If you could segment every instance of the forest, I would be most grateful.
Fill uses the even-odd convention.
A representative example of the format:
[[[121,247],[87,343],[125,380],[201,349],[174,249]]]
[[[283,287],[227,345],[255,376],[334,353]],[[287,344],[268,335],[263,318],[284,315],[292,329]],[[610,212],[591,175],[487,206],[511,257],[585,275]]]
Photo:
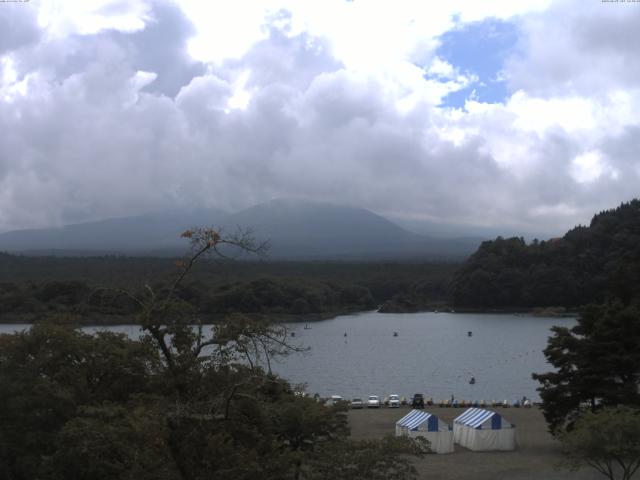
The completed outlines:
[[[501,238],[483,243],[455,274],[450,287],[451,299],[454,305],[461,307],[500,308],[528,308],[558,306],[574,309],[589,303],[600,303],[608,299],[617,298],[626,304],[640,297],[640,200],[635,199],[616,208],[596,214],[588,226],[578,226],[569,231],[562,237],[528,244],[521,238]]]
[[[429,445],[389,437],[379,441],[356,441],[350,438],[344,405],[326,406],[272,373],[270,359],[301,350],[288,342],[287,327],[255,320],[236,312],[207,328],[189,303],[176,294],[198,258],[218,244],[233,243],[212,230],[204,230],[195,236],[196,249],[176,270],[173,281],[160,287],[148,286],[140,292],[122,291],[135,306],[137,322],[141,325],[142,337],[136,340],[107,330],[91,335],[61,321],[55,315],[44,316],[28,330],[0,336],[0,478],[11,480],[30,480],[39,478],[88,480],[129,479],[193,480],[210,478],[319,480],[327,478],[364,479],[416,479],[416,472],[407,455],[423,455]],[[65,296],[72,302],[79,288],[70,288]],[[239,244],[251,252],[251,242]]]
[[[627,304],[640,297],[640,201],[635,200],[595,215],[589,226],[578,226],[559,238],[528,243],[522,238],[501,238],[485,242],[464,263],[424,261],[368,262],[310,261],[270,261],[267,257],[253,261],[220,259],[200,263],[176,293],[181,299],[189,302],[203,318],[213,320],[233,311],[285,321],[296,319],[316,320],[353,312],[379,308],[381,312],[409,312],[438,309],[475,310],[529,310],[554,306],[575,311],[585,304],[616,298]],[[122,289],[142,289],[146,285],[160,286],[174,275],[182,259],[115,256],[89,257],[28,257],[1,253],[0,258],[0,322],[29,322],[45,314],[67,314],[72,322],[99,324],[130,322],[136,309],[130,299],[118,293]]]
[[[361,479],[416,478],[410,457],[428,452],[428,446],[390,438],[366,442],[351,440],[343,406],[327,408],[271,373],[270,359],[297,351],[288,341],[287,323],[272,323],[277,319],[318,318],[380,306],[381,311],[408,311],[439,307],[492,309],[543,306],[579,307],[588,303],[601,303],[585,308],[572,329],[556,327],[544,353],[558,371],[533,374],[541,384],[542,410],[552,432],[581,458],[592,424],[607,414],[627,423],[638,418],[617,406],[638,406],[638,315],[640,251],[640,203],[636,200],[595,216],[588,227],[576,227],[561,238],[528,244],[520,237],[486,242],[464,263],[386,263],[230,261],[225,259],[192,261],[224,239],[214,231],[203,229],[194,236],[196,250],[184,259],[111,257],[61,258],[0,255],[0,302],[3,321],[34,321],[33,328],[0,339],[0,477],[18,480],[37,478],[63,479],[152,478],[174,479],[221,478]],[[144,335],[137,341],[108,331],[90,335],[77,328],[77,324],[133,322],[140,324]],[[570,435],[573,424],[582,436]]]
[[[254,261],[237,261],[218,259],[196,265],[191,275],[180,287],[176,293],[180,298],[189,302],[204,318],[213,319],[230,312],[240,312],[253,315],[268,315],[279,320],[300,319],[315,320],[356,311],[371,310],[381,305],[384,311],[416,311],[447,303],[448,283],[459,264],[444,262],[361,262],[291,262],[262,260]],[[109,256],[97,257],[31,257],[0,254],[0,322],[29,322],[45,314],[66,314],[72,322],[98,324],[130,322],[137,308],[127,297],[119,294],[122,289],[141,290],[145,284],[159,286],[167,283],[179,268],[181,259]]]
[[[315,320],[353,312],[379,308],[381,312],[411,312],[438,309],[523,311],[556,306],[573,312],[587,304],[616,297],[626,304],[640,297],[640,200],[634,200],[594,216],[589,226],[577,226],[560,238],[527,243],[523,238],[499,238],[484,242],[464,263],[415,261],[379,262],[299,261],[241,260],[220,259],[200,263],[176,293],[181,299],[189,302],[204,318],[214,319],[231,312],[268,316],[279,320],[300,319]],[[29,257],[0,253],[0,322],[30,322],[44,314],[66,314],[75,323],[125,323],[131,321],[136,310],[130,299],[117,293],[123,289],[142,289],[146,285],[160,286],[173,276],[181,263],[181,259],[115,256],[89,257]]]

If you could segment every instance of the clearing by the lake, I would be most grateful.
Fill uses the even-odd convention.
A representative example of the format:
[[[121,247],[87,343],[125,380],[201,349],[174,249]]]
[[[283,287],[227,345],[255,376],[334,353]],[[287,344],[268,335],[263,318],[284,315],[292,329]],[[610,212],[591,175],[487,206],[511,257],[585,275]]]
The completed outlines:
[[[429,479],[458,480],[597,480],[602,476],[594,471],[584,468],[576,472],[572,472],[560,466],[563,460],[560,444],[547,432],[547,426],[540,410],[536,407],[528,409],[521,408],[495,409],[509,421],[516,424],[518,448],[511,452],[473,452],[457,445],[454,453],[428,455],[414,462],[421,478]],[[396,422],[409,411],[409,407],[395,408],[350,410],[348,415],[352,438],[357,440],[372,439],[379,439],[386,435],[394,435]],[[424,410],[436,415],[451,425],[454,418],[465,411],[461,408],[445,408],[430,406]]]

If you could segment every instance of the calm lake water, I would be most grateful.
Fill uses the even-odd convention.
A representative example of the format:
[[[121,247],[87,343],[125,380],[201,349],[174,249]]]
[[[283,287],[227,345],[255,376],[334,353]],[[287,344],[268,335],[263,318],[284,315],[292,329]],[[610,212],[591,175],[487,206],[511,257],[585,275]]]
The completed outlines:
[[[481,400],[515,400],[524,397],[539,399],[536,390],[538,383],[531,379],[531,372],[544,372],[550,369],[542,352],[553,325],[572,326],[575,319],[537,317],[506,314],[460,314],[440,313],[386,314],[367,312],[308,324],[309,329],[305,329],[305,323],[286,324],[296,335],[289,339],[298,345],[311,348],[308,352],[289,356],[273,364],[274,370],[293,383],[307,383],[307,392],[326,396],[337,394],[349,398],[374,394],[384,396],[393,393],[408,397],[418,391],[437,400],[453,395],[458,399]],[[136,337],[140,327],[130,325],[109,328]],[[25,328],[25,325],[0,325],[0,332],[6,333]],[[476,377],[475,385],[469,384],[470,377]],[[474,333],[469,338],[467,331]]]

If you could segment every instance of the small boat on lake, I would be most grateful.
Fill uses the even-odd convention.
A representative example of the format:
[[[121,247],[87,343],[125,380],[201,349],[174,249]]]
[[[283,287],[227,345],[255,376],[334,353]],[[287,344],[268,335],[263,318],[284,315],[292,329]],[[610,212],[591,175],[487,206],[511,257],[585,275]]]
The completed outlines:
[[[473,384],[472,385],[476,383],[475,377],[471,377],[470,382],[469,380],[469,384]]]
[[[398,332],[396,331],[394,331],[393,334],[394,337],[397,337],[398,336]]]

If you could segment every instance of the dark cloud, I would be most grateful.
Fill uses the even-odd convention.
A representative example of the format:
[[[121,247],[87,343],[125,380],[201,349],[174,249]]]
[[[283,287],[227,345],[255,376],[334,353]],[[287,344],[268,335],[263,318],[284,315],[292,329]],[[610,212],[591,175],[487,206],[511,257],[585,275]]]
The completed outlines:
[[[286,84],[299,90],[305,90],[319,74],[336,71],[343,65],[331,55],[330,46],[325,39],[312,36],[304,32],[294,36],[290,35],[288,23],[289,14],[281,11],[273,20],[278,22],[277,26],[272,24],[265,27],[268,32],[267,39],[257,42],[248,51],[238,62],[229,62],[229,66],[250,66],[252,71],[247,86],[263,86],[276,83]]]
[[[187,43],[194,33],[193,26],[176,3],[165,0],[159,0],[152,3],[148,22],[144,29],[130,33],[110,30],[88,35],[75,34],[60,38],[54,38],[38,45],[18,58],[17,69],[22,74],[32,71],[40,71],[52,76],[57,81],[63,81],[73,75],[81,74],[99,64],[106,74],[113,71],[148,71],[157,75],[154,81],[145,86],[144,91],[161,94],[173,97],[195,77],[203,74],[206,70],[205,64],[192,59],[187,50]],[[121,9],[126,7],[117,3],[111,6],[111,11],[116,7]]]
[[[115,40],[129,50],[130,60],[135,69],[153,72],[158,75],[155,81],[145,87],[145,91],[164,94],[172,97],[176,95],[181,88],[186,85],[195,77],[203,74],[206,69],[205,65],[190,58],[187,49],[187,42],[195,33],[193,26],[180,9],[177,3],[165,1],[156,1],[152,5],[151,20],[143,30],[131,34],[119,33],[115,35]]]

